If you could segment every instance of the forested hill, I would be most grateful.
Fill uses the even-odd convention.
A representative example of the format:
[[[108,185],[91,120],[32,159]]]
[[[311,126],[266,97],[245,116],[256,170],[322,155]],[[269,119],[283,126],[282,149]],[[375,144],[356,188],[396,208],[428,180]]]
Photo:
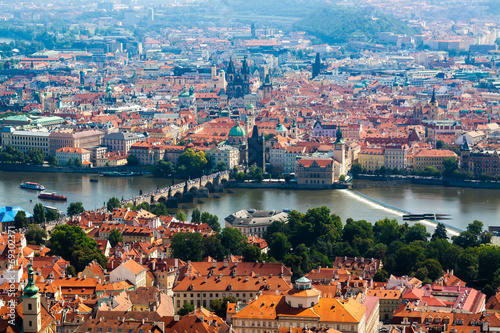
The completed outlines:
[[[407,26],[404,22],[384,15],[367,13],[361,10],[349,7],[334,6],[330,6],[315,11],[310,15],[296,23],[295,27],[300,30],[303,30],[315,36],[325,42],[332,43],[341,43],[346,42],[350,39],[356,37],[366,36],[367,39],[376,41],[380,32],[392,32],[396,34],[403,34],[412,35],[416,32]]]

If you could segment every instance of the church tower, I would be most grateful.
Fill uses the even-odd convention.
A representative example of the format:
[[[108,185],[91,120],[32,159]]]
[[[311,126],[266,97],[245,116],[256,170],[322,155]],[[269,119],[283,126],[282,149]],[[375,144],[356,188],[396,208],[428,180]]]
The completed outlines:
[[[28,271],[28,283],[24,289],[23,302],[22,301],[23,309],[23,331],[27,333],[35,332],[39,332],[41,328],[41,310],[40,295],[38,294],[39,288],[35,285],[34,281],[34,277],[32,265],[30,264]]]
[[[339,162],[340,166],[339,174],[335,176],[340,177],[340,175],[346,175],[346,167],[345,146],[345,142],[342,137],[342,133],[340,129],[340,127],[337,127],[336,137],[336,141],[334,142],[334,146],[333,157],[335,160]]]
[[[463,138],[463,143],[460,148],[460,168],[465,171],[469,171],[470,151],[470,147],[467,140],[466,136],[465,135],[461,138]]]
[[[272,85],[271,83],[269,74],[267,74],[265,78],[265,81],[263,85],[264,96],[264,99],[268,98],[272,98]]]
[[[298,134],[297,131],[296,118],[294,118],[291,126],[289,132],[290,130],[290,137],[293,139],[297,139]]]
[[[314,64],[313,62],[312,71],[312,79],[313,79],[319,75],[321,70],[321,63],[320,54],[318,53],[316,53],[316,58]]]

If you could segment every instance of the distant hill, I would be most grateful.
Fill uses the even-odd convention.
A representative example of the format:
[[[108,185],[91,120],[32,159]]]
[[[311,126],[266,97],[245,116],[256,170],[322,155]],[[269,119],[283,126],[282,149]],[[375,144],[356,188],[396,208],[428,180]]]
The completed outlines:
[[[325,42],[334,43],[341,43],[346,42],[351,38],[364,36],[369,40],[377,40],[378,36],[381,32],[392,32],[398,34],[414,35],[415,31],[407,26],[404,22],[384,15],[350,7],[331,6],[316,10],[316,11],[305,18],[295,23],[297,29],[303,30]]]

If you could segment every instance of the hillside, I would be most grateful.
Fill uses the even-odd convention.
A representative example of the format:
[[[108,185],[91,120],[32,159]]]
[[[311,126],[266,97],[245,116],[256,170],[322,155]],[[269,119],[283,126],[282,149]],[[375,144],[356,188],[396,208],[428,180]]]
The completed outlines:
[[[335,6],[331,6],[315,11],[314,13],[299,21],[295,25],[296,28],[307,32],[326,42],[333,43],[341,43],[346,42],[351,38],[364,36],[369,40],[376,41],[380,32],[392,32],[398,34],[404,34],[411,35],[416,34],[414,30],[406,26],[403,22],[393,18],[375,13],[371,13],[353,8]]]

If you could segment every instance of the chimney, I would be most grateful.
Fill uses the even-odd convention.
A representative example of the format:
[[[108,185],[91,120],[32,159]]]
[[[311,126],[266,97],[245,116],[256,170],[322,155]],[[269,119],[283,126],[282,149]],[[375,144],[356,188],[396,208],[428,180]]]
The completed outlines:
[[[156,261],[153,261],[152,264],[152,270],[155,271],[156,265]]]
[[[224,261],[224,267],[228,267],[228,261]]]
[[[279,296],[279,290],[276,290],[276,296]]]
[[[216,268],[217,265],[217,261],[214,260],[212,263],[212,267],[215,268]]]
[[[142,325],[144,325],[145,321],[144,317],[142,320]]]
[[[249,280],[249,276],[247,275],[245,279],[245,281],[248,281]]]
[[[204,317],[205,316],[201,315],[197,317],[200,318],[198,319],[202,322],[204,322]]]
[[[178,315],[174,315],[174,321],[177,322],[180,320],[180,316]]]
[[[318,268],[318,272],[319,274],[321,270],[321,266],[319,266]]]
[[[178,267],[178,259],[175,259],[175,264],[174,264],[177,269]]]

